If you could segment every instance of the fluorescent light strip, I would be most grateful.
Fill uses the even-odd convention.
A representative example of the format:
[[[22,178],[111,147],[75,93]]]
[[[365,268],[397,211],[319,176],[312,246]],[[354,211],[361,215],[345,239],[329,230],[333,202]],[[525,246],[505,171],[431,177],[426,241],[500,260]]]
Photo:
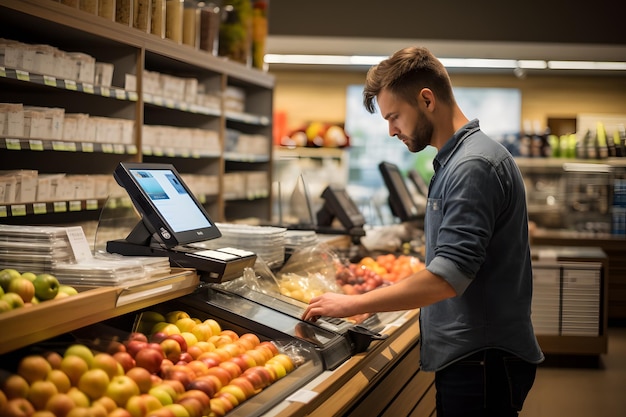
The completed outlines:
[[[528,69],[589,70],[603,70],[626,71],[626,62],[566,61],[524,60],[464,58],[440,58],[441,62],[448,68],[517,69],[515,68]],[[362,66],[372,66],[387,58],[387,56],[339,55],[317,55],[295,54],[265,54],[264,61],[269,64],[327,65]]]

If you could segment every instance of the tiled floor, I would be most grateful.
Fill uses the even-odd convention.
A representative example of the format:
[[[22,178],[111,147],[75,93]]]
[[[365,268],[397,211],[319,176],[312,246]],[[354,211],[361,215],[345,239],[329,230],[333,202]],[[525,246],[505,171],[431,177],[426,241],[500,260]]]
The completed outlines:
[[[608,353],[600,356],[599,364],[591,365],[583,358],[572,363],[571,358],[549,358],[544,364],[540,365],[535,383],[526,401],[520,417],[621,417],[626,416],[626,327],[610,327]]]

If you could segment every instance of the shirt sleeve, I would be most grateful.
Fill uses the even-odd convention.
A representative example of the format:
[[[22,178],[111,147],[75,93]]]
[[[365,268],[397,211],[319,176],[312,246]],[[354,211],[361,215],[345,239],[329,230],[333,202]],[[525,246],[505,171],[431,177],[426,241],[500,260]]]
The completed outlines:
[[[492,237],[495,223],[506,193],[497,171],[489,161],[480,157],[473,157],[458,164],[448,176],[442,194],[442,214],[441,225],[437,233],[437,243],[434,249],[435,256],[429,264],[428,270],[446,279],[460,295],[466,290],[480,269]]]

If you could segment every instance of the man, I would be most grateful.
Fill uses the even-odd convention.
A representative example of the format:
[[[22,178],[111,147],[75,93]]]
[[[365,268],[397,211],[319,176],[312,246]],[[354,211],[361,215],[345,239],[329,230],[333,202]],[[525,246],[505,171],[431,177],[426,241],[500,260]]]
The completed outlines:
[[[532,277],[524,183],[514,160],[504,147],[491,139],[480,130],[478,120],[469,120],[456,103],[447,70],[426,48],[409,47],[401,50],[368,71],[364,92],[364,105],[369,112],[375,112],[375,100],[384,119],[388,122],[390,135],[402,140],[411,152],[419,152],[430,144],[439,150],[433,162],[435,173],[430,184],[425,222],[426,250],[426,269],[395,284],[360,295],[326,294],[312,299],[303,316],[304,320],[314,320],[320,316],[346,317],[362,313],[420,308],[421,346],[421,368],[435,373],[438,417],[466,416],[517,416],[534,381],[537,366],[544,358],[535,337],[530,317]]]

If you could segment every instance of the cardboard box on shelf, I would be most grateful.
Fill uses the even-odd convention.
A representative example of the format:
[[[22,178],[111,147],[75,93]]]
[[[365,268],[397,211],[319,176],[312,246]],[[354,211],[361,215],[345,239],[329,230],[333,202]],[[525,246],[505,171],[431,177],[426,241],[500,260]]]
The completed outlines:
[[[7,137],[24,137],[24,114],[23,105],[20,103],[0,103],[0,136]]]
[[[11,191],[11,196],[5,196],[11,198],[11,201],[4,201],[8,203],[24,203],[36,201],[38,170],[5,170],[0,172],[0,177],[7,178],[14,178],[11,181],[12,187],[15,187]]]
[[[95,64],[94,83],[95,85],[105,87],[111,87],[112,83],[114,69],[114,65],[110,63],[96,62]]]

